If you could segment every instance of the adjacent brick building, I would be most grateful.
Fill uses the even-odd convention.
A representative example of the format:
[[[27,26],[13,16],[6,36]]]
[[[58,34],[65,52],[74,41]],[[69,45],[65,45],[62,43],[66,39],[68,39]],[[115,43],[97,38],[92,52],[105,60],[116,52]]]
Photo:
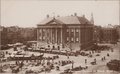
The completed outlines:
[[[120,40],[120,25],[116,25],[115,27],[117,31],[118,37],[119,42]]]
[[[103,33],[102,31],[103,36],[102,34],[103,38],[102,36],[102,42],[109,43],[116,43],[118,40],[117,32],[115,28],[102,28]]]
[[[118,37],[119,33],[117,29],[119,29],[115,27],[109,24],[109,25],[105,27],[95,26],[94,29],[94,41],[97,43],[114,43],[112,44],[117,43],[118,39]]]

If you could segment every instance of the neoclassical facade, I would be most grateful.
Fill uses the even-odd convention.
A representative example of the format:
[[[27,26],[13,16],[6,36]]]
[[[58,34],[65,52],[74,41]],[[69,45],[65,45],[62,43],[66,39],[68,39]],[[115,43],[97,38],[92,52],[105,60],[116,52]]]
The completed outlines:
[[[92,47],[94,43],[93,38],[93,24],[91,24],[91,22],[86,19],[85,16],[79,17],[81,16],[74,15],[76,16],[72,16],[58,17],[48,17],[44,20],[38,24],[37,25],[37,35],[38,47],[46,45],[52,46],[51,47],[55,45],[56,46],[60,46],[62,48],[69,48],[71,50],[78,50],[91,49],[91,47]]]

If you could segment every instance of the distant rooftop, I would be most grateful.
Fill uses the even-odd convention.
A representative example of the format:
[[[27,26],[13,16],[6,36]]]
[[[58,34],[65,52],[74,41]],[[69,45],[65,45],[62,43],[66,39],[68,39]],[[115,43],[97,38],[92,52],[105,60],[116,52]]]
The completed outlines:
[[[102,28],[114,28],[114,26],[110,24],[107,25]]]

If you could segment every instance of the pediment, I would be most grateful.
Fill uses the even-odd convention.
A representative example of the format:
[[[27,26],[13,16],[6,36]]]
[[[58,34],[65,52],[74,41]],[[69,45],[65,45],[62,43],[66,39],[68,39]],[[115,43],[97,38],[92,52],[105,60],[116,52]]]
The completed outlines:
[[[62,22],[54,18],[55,19],[53,19],[46,24],[47,25],[59,25],[64,24]]]
[[[59,24],[57,22],[53,21],[48,24]]]

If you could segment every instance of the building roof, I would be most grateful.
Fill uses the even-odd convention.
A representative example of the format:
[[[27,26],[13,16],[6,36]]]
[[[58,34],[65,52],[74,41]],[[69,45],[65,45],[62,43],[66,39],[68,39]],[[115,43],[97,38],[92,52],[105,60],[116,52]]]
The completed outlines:
[[[39,23],[37,24],[39,25],[43,25],[47,24],[52,21],[55,21],[61,24],[87,24],[85,23],[91,24],[90,21],[88,21],[85,17],[73,16],[67,16],[63,17],[54,17],[56,18],[50,17],[45,19]]]
[[[0,25],[0,31],[4,31],[3,30],[4,27]]]

